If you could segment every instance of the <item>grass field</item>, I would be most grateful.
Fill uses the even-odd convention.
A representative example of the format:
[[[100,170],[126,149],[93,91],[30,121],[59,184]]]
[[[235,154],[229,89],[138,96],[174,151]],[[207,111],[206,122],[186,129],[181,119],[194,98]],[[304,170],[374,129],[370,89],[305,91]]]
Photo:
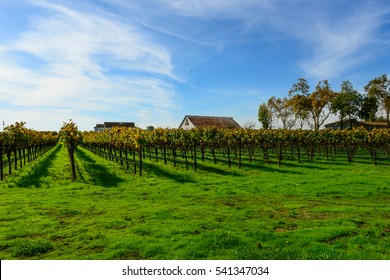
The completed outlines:
[[[343,158],[329,161],[317,159],[314,164],[285,160],[282,165],[246,162],[240,170],[235,164],[229,169],[225,163],[214,164],[211,160],[204,162],[198,161],[198,170],[194,172],[180,165],[176,168],[171,164],[146,160],[144,164],[143,176],[134,175],[117,163],[103,159],[82,148],[78,148],[76,155],[78,178],[73,183],[70,179],[70,168],[66,150],[59,145],[32,164],[0,183],[0,259],[249,259],[390,259],[390,161],[383,160],[378,166],[372,165],[367,157],[357,157],[351,165]]]

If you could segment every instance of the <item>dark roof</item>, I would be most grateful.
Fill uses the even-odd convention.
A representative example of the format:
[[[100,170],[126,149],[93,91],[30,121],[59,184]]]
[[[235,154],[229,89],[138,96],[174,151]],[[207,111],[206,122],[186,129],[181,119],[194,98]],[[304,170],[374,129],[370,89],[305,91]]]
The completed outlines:
[[[352,126],[355,127],[361,126],[366,127],[388,127],[387,122],[372,122],[362,121],[352,120]],[[337,121],[335,122],[329,123],[324,126],[326,127],[340,127],[341,125],[341,121]],[[343,121],[343,127],[349,127],[350,123],[350,120],[348,119]]]
[[[213,127],[232,128],[241,128],[241,126],[231,117],[227,117],[207,116],[200,116],[186,115],[183,120],[180,126],[182,126],[183,122],[188,118],[195,127]]]
[[[135,127],[135,123],[133,122],[104,122],[104,127],[106,128],[110,128],[118,126],[123,127],[129,127],[133,128]]]

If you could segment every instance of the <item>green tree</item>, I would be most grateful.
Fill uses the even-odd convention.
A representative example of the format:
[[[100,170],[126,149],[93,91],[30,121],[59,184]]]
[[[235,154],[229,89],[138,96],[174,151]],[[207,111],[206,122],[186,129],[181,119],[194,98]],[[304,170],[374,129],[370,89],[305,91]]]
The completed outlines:
[[[259,107],[258,115],[258,119],[264,129],[271,129],[272,127],[272,121],[273,119],[272,112],[266,103],[262,103]]]
[[[364,89],[368,94],[370,96],[376,96],[379,101],[382,108],[385,112],[388,125],[390,128],[390,80],[385,73],[384,75],[377,77],[372,80],[366,85]]]
[[[292,109],[296,122],[302,130],[304,125],[308,121],[309,113],[309,92],[310,88],[307,82],[304,78],[299,78],[297,82],[293,84],[293,85],[289,92],[289,98],[288,102]]]
[[[335,96],[335,94],[331,88],[327,80],[323,80],[318,83],[314,92],[312,92],[308,98],[308,110],[312,119],[311,126],[315,129],[313,130],[318,130],[330,115],[332,111],[330,107],[333,100]]]
[[[378,105],[378,101],[376,97],[372,95],[365,95],[362,100],[362,104],[359,112],[358,115],[361,119],[367,121],[371,121],[371,122],[376,120],[376,114],[378,110],[379,106]]]
[[[272,114],[282,121],[283,129],[290,129],[294,126],[295,122],[294,113],[292,105],[289,101],[289,99],[285,97],[283,98],[277,98],[274,96],[268,100],[268,107],[272,112]]]
[[[304,121],[307,121],[310,127],[314,128],[314,130],[319,130],[322,124],[324,123],[331,113],[330,105],[335,95],[329,84],[327,80],[319,81],[314,92],[309,93],[310,88],[306,80],[302,78],[300,78],[297,83],[293,84],[292,88],[289,92],[290,99],[296,116],[302,128]]]
[[[341,85],[341,91],[335,94],[335,96],[331,104],[331,108],[333,113],[338,113],[340,119],[341,125],[341,129],[343,129],[343,122],[346,117],[350,118],[349,119],[349,128],[352,129],[352,122],[358,115],[361,108],[362,103],[363,99],[362,95],[354,89],[352,83],[348,81],[344,81]]]

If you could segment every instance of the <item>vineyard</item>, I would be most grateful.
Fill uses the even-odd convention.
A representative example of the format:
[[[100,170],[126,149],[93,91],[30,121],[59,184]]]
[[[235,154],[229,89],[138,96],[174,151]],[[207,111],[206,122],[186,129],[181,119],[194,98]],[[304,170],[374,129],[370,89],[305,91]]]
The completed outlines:
[[[4,169],[8,169],[8,174],[12,175],[12,169],[16,170],[43,154],[60,140],[68,149],[72,170],[72,176],[75,180],[74,150],[80,145],[104,158],[117,161],[128,169],[132,168],[135,174],[142,174],[142,164],[144,159],[167,162],[172,162],[175,167],[179,164],[185,165],[187,171],[191,165],[193,170],[197,170],[198,161],[212,160],[216,164],[220,162],[226,162],[230,168],[234,162],[240,169],[244,159],[251,164],[255,160],[269,164],[275,161],[280,166],[285,158],[299,162],[305,161],[313,163],[316,154],[329,161],[342,156],[351,163],[358,150],[370,156],[372,163],[377,165],[379,153],[382,159],[388,159],[390,154],[390,129],[376,129],[369,131],[362,128],[356,128],[352,130],[324,130],[320,131],[302,130],[261,130],[241,129],[201,128],[189,130],[159,128],[151,131],[118,127],[101,132],[80,132],[75,123],[71,122],[63,126],[59,134],[48,132],[39,132],[26,128],[23,122],[5,127],[0,137],[0,160],[1,179],[4,179]]]
[[[1,135],[4,178],[0,183],[0,213],[2,226],[0,230],[0,259],[7,259],[284,259],[389,259],[390,222],[388,171],[389,165],[389,130],[308,131],[227,129],[205,128],[192,130],[166,129],[147,130],[116,128],[102,132],[80,132],[74,122],[64,123],[59,133],[38,132],[25,128],[23,122],[7,127]]]
[[[13,125],[5,127],[3,132],[0,132],[0,177],[2,181],[4,178],[4,168],[8,168],[8,174],[11,175],[13,169],[16,170],[22,167],[41,156],[51,148],[56,145],[58,141],[58,137],[55,133],[49,132],[39,132],[26,128],[24,122],[18,122]]]
[[[294,159],[298,162],[307,161],[313,163],[316,154],[320,155],[328,160],[332,160],[336,157],[343,157],[351,163],[358,150],[366,152],[370,157],[375,166],[378,162],[378,152],[384,159],[388,159],[390,154],[390,130],[382,129],[370,131],[360,128],[352,130],[334,131],[327,130],[321,131],[297,130],[261,130],[202,128],[189,130],[175,129],[158,129],[150,131],[117,127],[111,130],[102,132],[87,132],[83,134],[82,146],[105,158],[119,162],[128,168],[132,165],[136,174],[138,165],[140,176],[142,172],[142,161],[146,158],[157,161],[162,160],[166,165],[169,160],[175,166],[179,163],[185,164],[187,170],[191,164],[196,172],[198,156],[202,162],[211,157],[215,164],[219,161],[226,161],[230,168],[234,160],[240,169],[244,158],[251,163],[255,159],[260,159],[269,164],[273,161],[281,165],[284,158]]]

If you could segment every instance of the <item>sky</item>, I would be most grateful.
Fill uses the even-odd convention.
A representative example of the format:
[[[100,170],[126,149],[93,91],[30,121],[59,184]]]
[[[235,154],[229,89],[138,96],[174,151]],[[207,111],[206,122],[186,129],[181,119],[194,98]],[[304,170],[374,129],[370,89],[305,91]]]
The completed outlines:
[[[25,120],[27,128],[59,131],[63,123],[72,119],[81,130],[92,130],[95,125],[106,121],[133,122],[139,127],[178,127],[185,115],[230,116],[243,126],[251,122],[260,127],[258,120],[258,107],[272,96],[285,97],[298,78],[305,78],[313,90],[319,81],[327,79],[333,90],[339,90],[342,81],[348,80],[361,92],[368,81],[383,74],[389,74],[390,56],[390,2],[385,0],[145,0],[0,0],[0,121],[6,125]]]

